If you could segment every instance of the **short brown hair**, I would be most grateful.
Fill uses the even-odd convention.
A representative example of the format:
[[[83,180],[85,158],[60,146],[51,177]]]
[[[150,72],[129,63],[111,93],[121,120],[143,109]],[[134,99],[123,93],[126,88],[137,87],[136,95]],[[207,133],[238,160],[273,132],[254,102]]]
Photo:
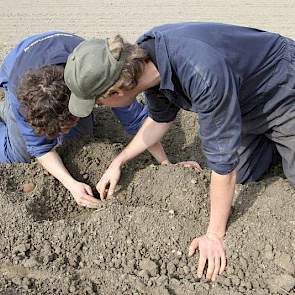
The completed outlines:
[[[145,64],[148,62],[149,58],[146,52],[140,47],[136,44],[131,44],[124,41],[120,35],[116,35],[114,38],[108,39],[108,43],[110,51],[115,58],[119,58],[120,54],[124,51],[127,57],[124,65],[122,69],[121,74],[117,82],[102,95],[102,98],[108,97],[114,93],[119,89],[126,90],[130,90],[136,87],[139,79],[142,75],[144,70]]]
[[[60,133],[62,133],[64,128],[71,126],[77,122],[77,118],[69,112],[68,107],[70,92],[64,81],[64,66],[60,65],[49,65],[38,69],[30,70],[23,77],[18,88],[17,95],[21,105],[20,110],[29,124],[33,127],[36,134],[52,138],[56,137]]]

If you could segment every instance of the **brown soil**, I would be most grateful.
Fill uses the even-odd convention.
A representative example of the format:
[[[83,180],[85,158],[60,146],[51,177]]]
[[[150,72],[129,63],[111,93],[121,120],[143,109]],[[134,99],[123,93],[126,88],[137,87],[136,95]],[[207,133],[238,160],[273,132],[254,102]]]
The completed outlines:
[[[209,170],[198,174],[188,169],[175,166],[157,166],[149,154],[144,154],[125,167],[119,190],[113,198],[101,203],[101,207],[97,210],[78,208],[70,194],[59,182],[45,172],[37,163],[0,166],[0,294],[156,294],[160,295],[207,294],[294,294],[295,279],[294,260],[295,249],[294,228],[295,220],[294,209],[294,191],[283,177],[280,168],[276,167],[260,182],[238,187],[226,238],[228,264],[226,272],[214,284],[199,280],[195,277],[197,257],[187,258],[187,249],[191,239],[205,232],[208,221],[208,198]],[[108,109],[96,109],[95,137],[64,146],[60,151],[66,165],[72,174],[94,187],[111,160],[126,143],[128,139]],[[204,164],[197,135],[197,119],[193,114],[181,113],[175,127],[166,137],[164,144],[172,162],[192,159]],[[23,184],[33,183],[28,192],[24,192]]]

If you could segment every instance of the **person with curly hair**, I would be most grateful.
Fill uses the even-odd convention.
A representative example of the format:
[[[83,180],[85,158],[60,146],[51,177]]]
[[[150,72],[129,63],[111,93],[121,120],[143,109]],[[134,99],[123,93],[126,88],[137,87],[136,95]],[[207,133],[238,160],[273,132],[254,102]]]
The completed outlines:
[[[77,117],[69,112],[68,105],[71,93],[64,80],[64,70],[68,57],[73,51],[84,39],[73,34],[62,32],[47,32],[26,38],[17,45],[5,58],[0,69],[0,88],[4,88],[5,98],[0,103],[0,163],[11,163],[28,162],[35,157],[41,165],[54,176],[70,191],[76,202],[80,205],[94,208],[98,206],[98,200],[94,197],[90,186],[74,179],[67,170],[54,147],[61,145],[64,141],[86,135],[93,135],[93,116],[91,112],[82,118]],[[136,100],[120,108],[113,108],[113,111],[129,134],[135,134],[147,116],[147,108]],[[163,164],[167,162],[167,157],[161,145],[157,143],[149,150],[159,162]]]
[[[98,183],[97,188],[101,196],[106,197],[112,194],[119,179],[123,165],[151,146],[159,142],[171,125],[180,109],[198,113],[201,141],[208,168],[212,171],[210,189],[210,219],[205,233],[193,239],[189,249],[189,255],[193,255],[197,248],[201,251],[197,273],[200,278],[207,264],[206,278],[213,280],[225,270],[226,260],[224,238],[235,189],[235,184],[258,180],[272,164],[280,160],[285,174],[291,185],[295,185],[295,41],[279,34],[252,28],[226,24],[189,22],[163,25],[152,29],[141,36],[134,45],[135,50],[142,49],[150,58],[142,65],[132,65],[132,46],[121,39],[120,63],[114,63],[108,53],[112,44],[107,40],[97,41],[97,50],[91,52],[98,62],[95,88],[101,104],[118,105],[128,103],[140,92],[144,92],[147,100],[149,116],[131,142],[112,162]],[[81,79],[75,84],[76,78],[73,74],[79,66],[78,52],[74,52],[65,69],[65,81],[72,91],[69,105],[79,103],[79,109],[69,109],[76,116],[85,116],[91,112],[94,102],[82,89],[72,87],[85,83]],[[139,75],[133,75],[139,70]]]

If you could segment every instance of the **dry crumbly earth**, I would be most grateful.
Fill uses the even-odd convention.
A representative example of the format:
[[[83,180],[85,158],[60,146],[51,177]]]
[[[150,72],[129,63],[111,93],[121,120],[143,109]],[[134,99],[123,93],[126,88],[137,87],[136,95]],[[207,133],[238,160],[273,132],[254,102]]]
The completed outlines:
[[[78,208],[68,192],[59,182],[45,172],[37,163],[0,166],[0,294],[151,294],[155,295],[212,294],[294,294],[295,276],[294,191],[283,176],[280,167],[275,167],[262,181],[238,187],[226,238],[228,264],[226,272],[214,283],[199,280],[195,277],[197,257],[187,258],[187,248],[192,238],[203,233],[208,221],[208,195],[209,173],[206,169],[200,174],[185,168],[174,166],[157,166],[149,154],[144,154],[125,167],[120,187],[113,198],[103,202],[98,210]],[[96,183],[111,160],[128,140],[109,109],[95,109],[97,121],[94,138],[81,140],[75,144],[70,143],[59,151],[71,173],[94,188]],[[182,159],[192,159],[204,163],[195,131],[198,127],[195,115],[183,112],[179,116],[175,126],[165,138],[164,144],[171,159],[176,162]],[[36,186],[30,193],[23,192],[24,183],[32,183]]]
[[[35,161],[30,164],[0,165],[0,294],[7,295],[32,294],[97,294],[108,295],[135,294],[170,295],[213,294],[219,295],[236,294],[295,294],[295,237],[294,190],[284,178],[280,167],[274,167],[261,181],[243,186],[238,186],[226,237],[228,264],[226,271],[215,283],[200,281],[195,276],[197,257],[187,258],[187,249],[191,240],[205,231],[208,221],[208,197],[209,173],[206,169],[199,174],[184,168],[173,166],[159,167],[147,153],[126,165],[118,193],[111,199],[102,203],[98,210],[78,208],[71,196],[59,182],[49,175]],[[240,0],[175,0],[171,1],[145,0],[82,0],[30,0],[0,0],[0,61],[20,39],[28,35],[48,30],[63,30],[76,33],[85,37],[105,37],[120,33],[132,41],[144,31],[151,27],[162,23],[194,20],[223,22],[262,28],[295,38],[295,2],[288,0],[262,0],[258,1]],[[108,109],[96,109],[95,113],[97,120],[94,137],[69,144],[59,150],[67,167],[74,176],[94,187],[113,157],[118,153],[129,140]],[[198,126],[196,115],[182,112],[179,116],[175,126],[165,138],[164,145],[171,160],[175,162],[182,160],[196,160],[205,166],[197,134]],[[34,190],[26,194],[23,190],[23,184],[34,183]]]

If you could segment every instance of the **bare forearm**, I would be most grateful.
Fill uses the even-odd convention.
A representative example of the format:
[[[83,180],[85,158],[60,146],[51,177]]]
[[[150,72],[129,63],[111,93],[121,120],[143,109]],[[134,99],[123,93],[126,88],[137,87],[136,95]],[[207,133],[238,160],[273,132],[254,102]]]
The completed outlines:
[[[114,159],[113,163],[120,165],[120,166],[143,152],[151,147],[152,147],[152,150],[159,148],[160,147],[155,145],[158,144],[164,135],[172,124],[173,123],[158,123],[151,119],[152,118],[147,118],[141,128],[136,135],[125,149]],[[154,157],[158,160],[166,158],[166,155],[164,156],[161,150],[158,150],[159,154]]]
[[[211,177],[210,198],[210,220],[208,228],[208,232],[214,233],[221,237],[225,235],[226,226],[229,216],[233,198],[236,181],[236,172],[234,171],[227,175],[220,175],[212,171]]]
[[[64,165],[60,157],[56,151],[55,150],[51,150],[51,151],[37,158],[38,162],[51,174],[56,178],[67,188],[69,188],[69,187],[73,181],[75,181],[73,177],[70,174]]]
[[[148,150],[151,154],[158,162],[160,164],[165,164],[169,163],[169,160],[167,156],[161,143],[159,142],[149,147]]]

